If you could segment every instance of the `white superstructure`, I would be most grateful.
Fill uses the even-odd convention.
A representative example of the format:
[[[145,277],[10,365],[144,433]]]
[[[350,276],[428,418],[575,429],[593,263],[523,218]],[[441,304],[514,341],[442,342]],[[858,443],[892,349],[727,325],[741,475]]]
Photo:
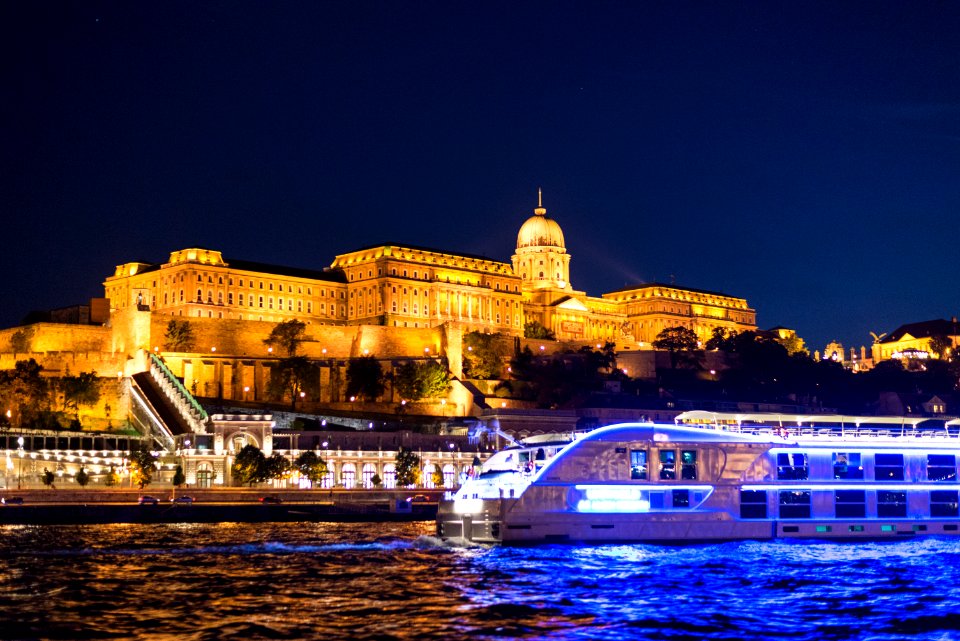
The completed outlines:
[[[440,536],[490,542],[609,541],[695,541],[805,537],[839,538],[886,537],[959,533],[957,459],[960,449],[957,422],[851,417],[762,417],[687,413],[677,421],[697,421],[697,425],[622,424],[599,428],[565,445],[543,450],[539,461],[529,448],[512,448],[491,457],[478,475],[440,503],[438,528]]]

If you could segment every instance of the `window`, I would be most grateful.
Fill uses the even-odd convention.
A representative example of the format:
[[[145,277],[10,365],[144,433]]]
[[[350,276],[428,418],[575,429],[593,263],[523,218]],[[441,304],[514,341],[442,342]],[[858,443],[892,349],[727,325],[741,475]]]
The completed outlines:
[[[862,464],[862,458],[860,453],[852,453],[834,452],[833,457],[834,479],[841,479],[862,480],[864,477],[864,472]]]
[[[780,518],[811,518],[811,492],[808,490],[799,490],[795,491],[779,491]]]
[[[949,454],[929,454],[927,457],[927,479],[930,481],[952,481],[956,480],[956,459],[955,455]]]
[[[882,518],[885,517],[906,517],[906,492],[902,491],[890,491],[882,490],[877,492],[877,516]]]
[[[865,499],[866,492],[863,490],[839,490],[835,492],[835,514],[837,518],[865,518],[866,514]]]
[[[227,301],[228,301],[228,305],[233,305],[234,300],[232,292],[228,292]]]
[[[767,518],[767,492],[759,490],[740,490],[740,517],[746,519],[763,519]]]
[[[694,450],[681,450],[681,478],[684,480],[697,480],[697,469],[696,465],[697,457],[697,452]]]
[[[777,454],[777,478],[781,480],[806,480],[809,474],[808,459],[806,453],[784,453],[782,452]]]
[[[630,450],[631,479],[647,480],[647,458],[648,454],[646,450]]]
[[[935,490],[930,492],[930,515],[933,517],[958,517],[958,491],[954,490]]]
[[[263,296],[259,296],[258,303],[259,303],[259,307],[262,308],[264,307],[264,298]]]
[[[903,464],[903,454],[876,453],[875,458],[875,479],[878,481],[900,481],[904,480]]]
[[[674,508],[690,508],[690,491],[686,489],[677,489],[672,491],[672,500]]]
[[[242,306],[244,305],[244,295],[243,293],[239,293],[238,298],[239,305]]]
[[[659,454],[660,462],[660,479],[667,480],[676,480],[676,450],[660,450]]]

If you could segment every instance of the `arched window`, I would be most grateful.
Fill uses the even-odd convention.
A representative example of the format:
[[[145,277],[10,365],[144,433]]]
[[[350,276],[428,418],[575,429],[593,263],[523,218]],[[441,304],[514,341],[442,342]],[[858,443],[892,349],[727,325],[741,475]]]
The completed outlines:
[[[368,489],[373,488],[373,477],[376,473],[376,468],[374,464],[370,463],[364,463],[362,470],[362,483],[363,487]]]
[[[388,489],[392,489],[396,487],[396,477],[395,464],[389,463],[384,466],[384,472],[383,477],[384,487]]]
[[[344,488],[349,489],[353,489],[356,485],[356,469],[354,463],[346,463],[342,465],[341,476],[341,482]]]

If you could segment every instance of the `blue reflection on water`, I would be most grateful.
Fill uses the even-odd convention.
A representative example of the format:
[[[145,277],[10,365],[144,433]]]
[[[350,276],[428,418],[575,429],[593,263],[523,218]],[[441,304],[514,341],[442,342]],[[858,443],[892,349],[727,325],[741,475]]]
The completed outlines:
[[[432,524],[328,524],[304,523],[3,528],[0,537],[0,601],[4,638],[73,638],[84,637],[209,639],[312,638],[391,639],[611,639],[731,640],[738,639],[960,639],[960,540],[933,537],[871,543],[831,543],[804,541],[749,542],[685,546],[627,545],[515,547],[453,547],[430,536]]]

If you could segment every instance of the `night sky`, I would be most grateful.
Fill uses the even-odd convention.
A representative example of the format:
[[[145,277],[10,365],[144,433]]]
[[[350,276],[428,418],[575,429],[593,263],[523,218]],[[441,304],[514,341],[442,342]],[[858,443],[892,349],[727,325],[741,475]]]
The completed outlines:
[[[960,2],[471,3],[455,2],[43,2],[6,0],[0,4],[0,210],[4,226],[0,326],[13,326],[29,311],[77,304],[103,294],[102,282],[120,262],[164,262],[172,250],[198,246],[221,250],[226,257],[315,269],[329,265],[336,254],[389,240],[510,261],[519,227],[536,206],[537,187],[543,187],[544,205],[565,231],[573,286],[594,296],[639,282],[656,281],[743,296],[757,310],[759,327],[792,326],[814,350],[837,338],[847,346],[871,343],[868,331],[889,332],[904,323],[960,315],[957,279],[957,216],[960,211]]]

